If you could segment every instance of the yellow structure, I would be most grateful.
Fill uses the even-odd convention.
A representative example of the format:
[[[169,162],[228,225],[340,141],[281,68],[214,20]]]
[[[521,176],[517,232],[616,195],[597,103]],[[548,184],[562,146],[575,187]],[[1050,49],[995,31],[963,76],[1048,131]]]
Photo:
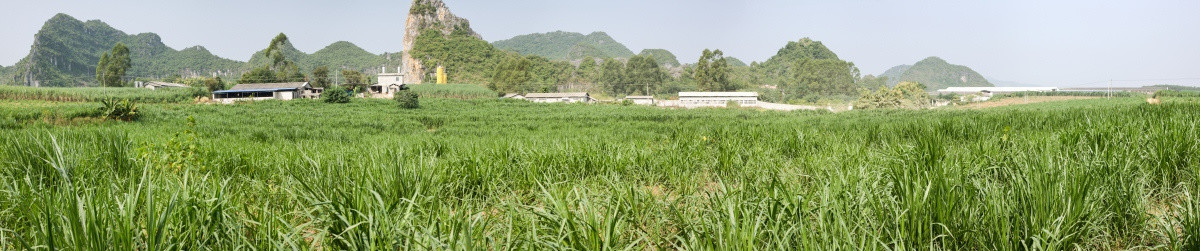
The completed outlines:
[[[447,82],[447,75],[445,72],[445,68],[442,66],[438,66],[437,70],[436,71],[436,79],[437,77],[436,83],[439,84],[446,84]]]

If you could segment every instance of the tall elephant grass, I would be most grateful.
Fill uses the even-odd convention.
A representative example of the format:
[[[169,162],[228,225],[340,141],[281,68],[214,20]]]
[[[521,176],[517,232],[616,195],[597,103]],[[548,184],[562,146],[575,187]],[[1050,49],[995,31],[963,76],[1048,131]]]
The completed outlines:
[[[201,88],[171,88],[160,90],[153,90],[142,88],[87,87],[61,88],[48,87],[44,88],[0,85],[0,100],[35,100],[61,102],[96,102],[109,99],[122,99],[142,103],[169,103],[188,102],[199,96],[208,96],[207,91]]]
[[[1007,109],[972,111],[868,111],[831,114],[725,109],[672,110],[611,105],[543,104],[486,99],[472,100],[423,99],[422,110],[401,110],[388,100],[368,100],[335,106],[308,100],[232,105],[148,105],[141,120],[65,127],[2,129],[0,137],[0,249],[469,249],[473,250],[544,249],[670,249],[867,250],[934,249],[959,250],[1192,249],[1200,235],[1200,200],[1196,199],[1200,161],[1199,103],[1182,99],[1153,106],[1127,100],[1085,100],[1051,109]]]

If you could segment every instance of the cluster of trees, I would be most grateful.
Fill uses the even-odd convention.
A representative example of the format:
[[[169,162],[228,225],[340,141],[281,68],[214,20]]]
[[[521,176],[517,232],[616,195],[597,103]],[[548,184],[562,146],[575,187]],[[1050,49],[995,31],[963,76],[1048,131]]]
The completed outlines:
[[[267,48],[263,53],[265,57],[270,60],[267,64],[257,67],[246,73],[241,76],[238,83],[269,83],[286,82],[305,81],[306,77],[295,63],[287,58],[284,53],[284,46],[290,44],[286,35],[281,33],[272,40]]]
[[[124,86],[126,73],[132,65],[132,60],[129,48],[122,43],[117,43],[110,52],[104,53],[100,58],[96,68],[96,76],[97,80],[102,86],[111,87],[117,87]]]
[[[925,108],[931,106],[931,98],[925,90],[927,86],[914,82],[902,82],[891,88],[884,86],[874,91],[864,90],[854,105],[856,109],[896,108],[903,108],[916,109]],[[884,81],[887,81],[885,76]]]
[[[664,65],[655,57],[667,57],[668,51],[650,51],[624,59],[583,57],[577,65],[553,61],[537,55],[520,56],[515,53],[499,50],[483,41],[465,34],[447,34],[434,30],[426,30],[417,40],[412,52],[415,57],[421,59],[426,69],[444,66],[451,71],[451,82],[470,83],[485,83],[489,88],[501,92],[536,92],[569,89],[603,93],[611,96],[668,94],[680,91],[731,91],[751,89],[759,91],[766,101],[789,103],[816,102],[827,99],[850,101],[861,96],[868,100],[879,100],[880,106],[886,106],[896,90],[886,88],[888,78],[870,75],[862,76],[855,64],[840,59],[820,42],[806,38],[789,43],[773,57],[762,63],[755,62],[747,65],[726,56],[719,50],[704,50],[697,62],[674,69]],[[899,93],[909,95],[908,89],[901,88]],[[432,74],[425,79],[432,81]]]

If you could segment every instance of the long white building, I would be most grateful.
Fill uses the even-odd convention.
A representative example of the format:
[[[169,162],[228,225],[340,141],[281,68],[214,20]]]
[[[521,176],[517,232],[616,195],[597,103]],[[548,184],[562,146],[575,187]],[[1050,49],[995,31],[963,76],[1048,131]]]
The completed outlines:
[[[741,106],[754,106],[758,104],[758,92],[679,92],[679,105],[687,107],[725,107],[731,100]]]
[[[986,94],[998,94],[1022,92],[1054,92],[1060,89],[1056,87],[949,87],[945,89],[937,90],[937,94],[977,94],[981,93]]]

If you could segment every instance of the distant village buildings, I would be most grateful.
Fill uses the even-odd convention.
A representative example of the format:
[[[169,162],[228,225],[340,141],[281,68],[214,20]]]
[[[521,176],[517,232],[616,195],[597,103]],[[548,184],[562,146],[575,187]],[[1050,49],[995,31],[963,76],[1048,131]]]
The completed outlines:
[[[231,103],[237,101],[268,100],[272,99],[281,100],[290,100],[298,98],[319,98],[324,88],[314,88],[307,82],[291,82],[287,83],[238,84],[228,90],[214,91],[212,95],[213,100],[224,103]]]
[[[595,101],[587,92],[579,92],[577,93],[529,93],[524,96],[529,101],[540,103],[590,103]]]

